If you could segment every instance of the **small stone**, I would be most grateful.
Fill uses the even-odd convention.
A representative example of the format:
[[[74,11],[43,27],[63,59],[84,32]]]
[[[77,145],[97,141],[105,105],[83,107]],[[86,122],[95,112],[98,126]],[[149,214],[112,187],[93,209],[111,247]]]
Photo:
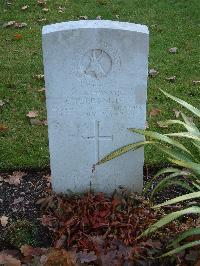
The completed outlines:
[[[167,78],[166,79],[166,80],[172,83],[174,83],[176,80],[176,76],[172,76]]]

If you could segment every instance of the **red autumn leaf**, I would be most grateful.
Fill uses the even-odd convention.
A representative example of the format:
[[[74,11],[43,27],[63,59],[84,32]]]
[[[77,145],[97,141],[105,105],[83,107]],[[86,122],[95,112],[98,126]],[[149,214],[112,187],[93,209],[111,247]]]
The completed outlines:
[[[18,33],[16,34],[15,35],[15,39],[18,40],[22,39],[23,37],[23,35]]]

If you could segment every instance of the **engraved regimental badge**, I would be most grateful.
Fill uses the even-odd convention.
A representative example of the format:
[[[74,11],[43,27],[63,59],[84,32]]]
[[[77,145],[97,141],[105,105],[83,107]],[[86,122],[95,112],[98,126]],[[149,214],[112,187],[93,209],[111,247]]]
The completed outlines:
[[[101,48],[95,49],[90,49],[85,52],[82,56],[80,60],[80,71],[81,77],[82,77],[88,81],[94,83],[99,82],[102,80],[107,79],[108,80],[112,78],[113,74],[114,73],[119,70],[120,64],[120,60],[118,56],[118,53],[108,45],[104,44]]]

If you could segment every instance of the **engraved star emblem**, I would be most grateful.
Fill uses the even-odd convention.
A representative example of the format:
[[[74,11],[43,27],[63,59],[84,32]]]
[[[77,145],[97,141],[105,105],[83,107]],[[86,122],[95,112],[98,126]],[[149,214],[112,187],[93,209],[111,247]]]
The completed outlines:
[[[98,79],[106,75],[106,74],[102,67],[101,62],[101,61],[103,57],[103,51],[101,51],[101,53],[97,55],[96,51],[94,49],[92,52],[92,55],[89,56],[90,62],[88,66],[85,71],[86,74],[93,75]]]

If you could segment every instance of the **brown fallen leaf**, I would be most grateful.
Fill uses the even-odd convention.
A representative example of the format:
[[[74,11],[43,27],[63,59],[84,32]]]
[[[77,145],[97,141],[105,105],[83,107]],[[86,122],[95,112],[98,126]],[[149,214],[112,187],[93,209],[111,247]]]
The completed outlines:
[[[47,1],[45,0],[38,0],[37,3],[42,6],[45,6],[47,3]]]
[[[36,91],[41,92],[45,91],[45,88],[43,88],[39,89]]]
[[[27,5],[23,6],[22,6],[21,10],[23,10],[23,11],[28,9],[29,6]]]
[[[154,109],[151,109],[149,113],[151,117],[152,116],[156,116],[160,114],[161,110],[157,108],[152,108]]]
[[[54,230],[55,226],[56,224],[57,226],[57,220],[56,218],[49,215],[43,215],[41,219],[41,222],[43,226],[47,226],[49,229],[50,230]]]
[[[47,12],[50,10],[47,8],[43,8],[42,11]]]
[[[159,72],[158,71],[154,69],[150,69],[149,72],[149,76],[152,77],[156,77],[154,76],[158,75]]]
[[[200,84],[200,80],[194,80],[192,81],[193,85],[197,85]]]
[[[21,253],[26,257],[33,256],[39,256],[43,255],[47,253],[47,249],[45,248],[35,248],[31,246],[27,245],[22,245],[20,249]]]
[[[47,196],[49,197],[41,198],[38,200],[37,200],[36,204],[41,206],[39,207],[42,209],[47,209],[45,210],[50,209],[55,209],[56,207],[55,197],[53,196]]]
[[[37,22],[41,23],[46,21],[48,19],[44,18],[40,18],[42,19],[38,19]]]
[[[158,121],[157,123],[160,128],[168,128],[168,124],[167,126],[163,121]]]
[[[8,221],[9,217],[3,215],[3,216],[0,217],[0,222],[1,226],[6,227],[6,226],[8,223]]]
[[[33,78],[40,80],[43,80],[44,78],[44,74],[36,74],[38,75],[34,75]]]
[[[60,13],[64,13],[65,9],[65,7],[63,7],[59,6],[58,9],[59,14]]]
[[[78,265],[75,262],[75,258],[72,257],[71,253],[63,249],[50,249],[50,251],[45,259],[45,263],[41,265],[47,266],[50,265],[60,265],[73,266]]]
[[[88,18],[88,16],[84,15],[85,16],[80,16],[79,19],[83,20],[87,20]]]
[[[168,52],[173,54],[177,53],[178,49],[177,47],[172,47],[171,49],[170,47],[168,51],[170,51]]]
[[[181,111],[177,110],[178,109],[173,109],[173,110],[175,114],[176,118],[179,118]]]
[[[29,112],[26,116],[30,118],[34,118],[38,116],[38,111],[29,111]]]
[[[14,25],[15,28],[22,28],[27,26],[27,23],[21,22],[16,22]]]
[[[193,121],[193,117],[188,117],[189,122],[194,123]]]
[[[173,76],[166,78],[166,80],[173,83],[174,81],[175,83],[176,77],[177,76]]]
[[[97,256],[96,256],[94,251],[88,252],[85,250],[83,251],[79,251],[77,254],[77,258],[80,262],[81,264],[85,263],[89,263],[93,262],[97,260]]]
[[[20,197],[16,199],[13,200],[15,201],[11,204],[15,205],[21,203],[24,199],[24,197]]]
[[[6,23],[4,23],[2,27],[4,28],[13,26],[16,22],[17,21],[10,21]]]
[[[44,175],[43,178],[46,179],[47,183],[47,187],[51,187],[51,175]]]
[[[0,106],[1,108],[4,104],[5,106],[5,102],[1,100],[0,101]]]
[[[21,266],[21,264],[20,260],[19,260],[11,255],[7,254],[3,251],[1,252],[0,253],[0,265],[9,266]]]
[[[49,182],[51,182],[51,175],[47,174],[49,175],[43,175],[44,180],[45,179]]]
[[[200,266],[200,259],[198,259],[195,265],[196,266]]]
[[[12,2],[10,2],[6,1],[6,5],[11,6],[12,4]]]
[[[56,242],[54,246],[56,249],[60,249],[64,247],[67,237],[66,235],[61,235],[61,236]]]
[[[8,127],[6,125],[2,124],[0,124],[0,132],[2,132],[8,130]]]
[[[33,118],[31,118],[30,121],[31,125],[47,125],[47,120],[41,120]]]
[[[4,179],[4,181],[11,185],[13,185],[18,186],[21,182],[22,176],[23,178],[26,174],[26,173],[19,171],[14,171],[12,175],[8,175],[8,177]]]
[[[16,34],[15,35],[15,39],[18,40],[22,39],[23,37],[23,35],[18,33]]]

